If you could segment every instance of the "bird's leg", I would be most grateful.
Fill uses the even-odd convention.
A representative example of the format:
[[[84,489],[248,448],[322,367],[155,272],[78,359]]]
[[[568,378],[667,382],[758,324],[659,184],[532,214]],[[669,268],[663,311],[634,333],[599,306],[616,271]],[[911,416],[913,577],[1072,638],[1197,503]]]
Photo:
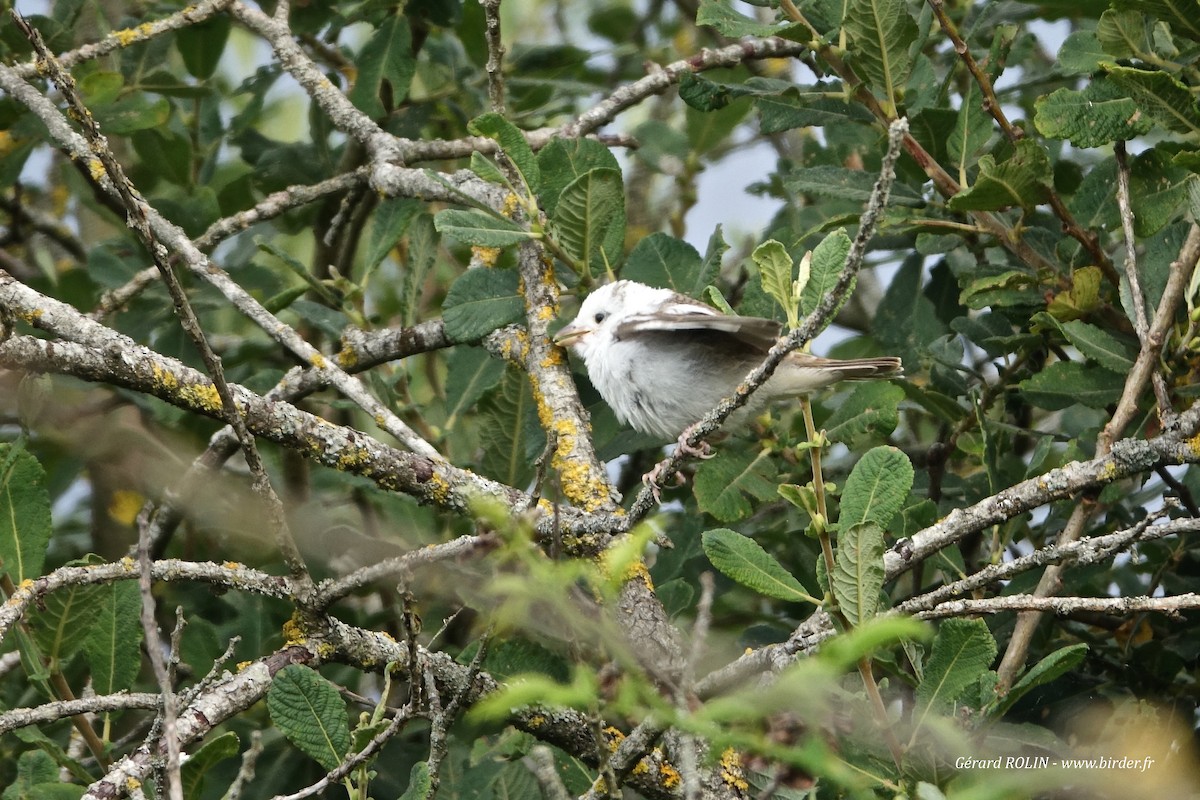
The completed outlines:
[[[696,446],[692,446],[688,440],[700,423],[695,423],[683,431],[676,443],[679,452],[689,457],[703,459],[712,458],[714,454],[711,447],[707,441],[701,440]],[[651,491],[656,502],[661,504],[661,490],[663,482],[667,477],[666,472],[673,459],[669,458],[657,463],[654,468],[643,476],[643,482]],[[686,481],[683,475],[676,470],[673,475],[675,482],[674,486],[682,486]]]
[[[686,428],[680,435],[677,441],[677,446],[682,453],[693,458],[708,459],[713,457],[712,449],[707,441],[702,440],[695,446],[689,445],[689,440],[701,423],[696,422]]]

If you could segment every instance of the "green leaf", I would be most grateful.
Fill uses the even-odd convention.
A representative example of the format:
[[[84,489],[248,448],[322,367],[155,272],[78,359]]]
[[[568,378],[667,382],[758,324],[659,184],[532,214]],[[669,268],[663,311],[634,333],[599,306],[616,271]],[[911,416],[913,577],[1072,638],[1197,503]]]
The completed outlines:
[[[411,767],[409,781],[404,793],[400,796],[400,800],[424,800],[429,795],[432,788],[432,782],[427,761],[419,761]]]
[[[1102,14],[1095,32],[1096,39],[1107,56],[1104,60],[1108,61],[1113,58],[1124,59],[1142,55],[1153,51],[1151,27],[1145,15],[1136,11],[1110,8]]]
[[[839,519],[839,530],[846,530],[861,523],[872,522],[885,529],[900,508],[912,487],[914,472],[911,464],[903,452],[891,446],[879,446],[867,452],[855,465],[846,481],[841,500]]]
[[[563,707],[582,710],[593,707],[599,697],[599,686],[595,675],[583,668],[577,667],[573,673],[571,684],[564,684],[540,674],[524,674],[515,676],[499,688],[476,703],[467,714],[468,721],[472,718],[499,721],[510,717],[513,709],[526,706],[552,708]]]
[[[561,655],[555,653],[535,641],[519,636],[507,639],[496,641],[488,648],[482,667],[498,680],[502,681],[522,673],[538,673],[552,678],[561,683],[570,681],[570,666]],[[476,653],[468,651],[458,658],[468,664]]]
[[[746,81],[746,85],[755,89],[754,104],[759,114],[759,128],[761,133],[766,135],[802,127],[821,127],[842,125],[848,122],[868,124],[874,119],[860,104],[847,102],[843,97],[829,96],[836,90],[833,84],[818,83],[810,86],[800,87],[791,82],[756,77]]]
[[[975,684],[988,669],[997,653],[997,646],[985,622],[978,619],[947,619],[940,625],[924,669],[924,676],[916,691],[918,705],[928,713],[948,710],[967,687]]]
[[[651,286],[670,288],[685,295],[697,297],[711,280],[712,276],[695,248],[686,242],[661,232],[656,232],[640,240],[629,254],[621,271],[622,277],[644,283]]]
[[[407,97],[415,71],[416,64],[412,51],[412,36],[407,18],[402,14],[392,14],[380,25],[365,44],[355,60],[357,75],[355,83],[348,96],[351,102],[361,110],[373,118],[380,118],[397,106]],[[382,97],[385,93],[389,99],[388,108],[384,104]]]
[[[538,161],[541,177],[541,189],[538,196],[541,207],[549,218],[553,216],[562,190],[578,178],[594,169],[619,169],[619,164],[610,150],[593,139],[581,138],[569,140],[554,139],[538,153]]]
[[[1000,210],[1014,206],[1029,209],[1047,200],[1051,189],[1052,171],[1047,153],[1039,143],[1030,139],[1023,139],[1017,142],[1013,155],[998,165],[992,155],[984,155],[979,162],[979,173],[973,185],[950,198],[948,205],[953,211],[978,210]]]
[[[1151,120],[1138,112],[1136,103],[1110,82],[1100,78],[1088,84],[1083,91],[1061,88],[1047,96],[1039,97],[1035,102],[1035,128],[1046,137],[1070,140],[1074,146],[1082,148],[1097,147],[1117,141],[1132,139],[1148,132],[1152,126]]]
[[[1077,320],[1071,320],[1059,326],[1065,336],[1081,353],[1101,366],[1126,376],[1132,368],[1134,361],[1130,354],[1131,348],[1109,332],[1096,326]]]
[[[583,174],[564,187],[559,196],[552,220],[559,242],[583,269],[591,269],[593,274],[618,261],[622,251],[611,231],[619,227],[623,241],[624,219],[624,198],[622,178],[619,170],[598,167]]]
[[[757,453],[726,449],[701,464],[697,470],[694,481],[694,493],[700,508],[722,522],[732,522],[749,516],[754,509],[747,496],[761,501],[775,498],[777,493],[769,454],[765,451]]]
[[[873,381],[859,384],[824,423],[828,437],[835,442],[852,443],[855,439],[868,433],[878,436],[886,436],[892,432],[898,423],[898,405],[905,396],[904,388],[888,382]]]
[[[93,108],[93,113],[104,134],[111,135],[128,135],[137,131],[164,127],[171,116],[171,104],[164,96],[151,101],[144,92],[135,92],[119,98],[110,104]]]
[[[794,193],[863,202],[869,200],[878,176],[864,171],[827,165],[813,167],[793,169],[784,178],[785,188]],[[924,199],[910,188],[901,184],[895,184],[890,201],[893,205],[919,208],[925,205]]]
[[[857,626],[874,617],[878,611],[880,594],[884,581],[884,534],[882,528],[873,521],[844,528],[838,533],[834,572],[832,578],[832,590],[843,613],[852,626]]]
[[[512,220],[475,209],[466,210],[450,209],[439,212],[434,219],[434,225],[438,232],[454,238],[467,245],[483,247],[504,247],[513,245],[535,237],[531,232]]]
[[[45,486],[45,473],[39,461],[19,444],[0,444],[0,568],[17,584],[40,576],[52,529],[50,500]]]
[[[1195,41],[1200,41],[1200,19],[1197,15],[1197,5],[1195,0],[1114,0],[1113,5],[1118,9],[1127,9],[1149,14],[1171,25],[1173,31]]]
[[[678,88],[680,98],[690,107],[701,112],[710,112],[722,109],[739,97],[749,95],[753,92],[740,84],[726,84],[713,81],[691,72],[685,72],[681,77]]]
[[[853,66],[870,86],[884,95],[884,111],[890,113],[896,109],[896,94],[906,83],[912,67],[910,47],[918,38],[918,29],[903,0],[850,0],[843,27],[855,44]]]
[[[101,597],[110,588],[97,585],[83,586],[71,585],[58,590],[47,596],[42,606],[29,622],[33,637],[52,670],[62,668],[65,661],[84,648],[93,634],[93,626],[99,614]],[[103,563],[102,559],[95,555],[68,563],[73,566],[85,566]]]
[[[1200,132],[1200,109],[1188,88],[1165,71],[1157,70],[1150,71],[1120,66],[1105,62],[1104,67],[1111,80],[1135,102],[1137,109],[1168,130],[1179,133],[1194,134]]]
[[[752,254],[752,259],[758,268],[760,280],[764,291],[777,302],[787,315],[789,327],[793,328],[798,325],[798,302],[793,296],[793,260],[781,243],[772,239],[757,246]]]
[[[1032,405],[1049,410],[1061,410],[1076,404],[1102,409],[1119,400],[1124,378],[1108,370],[1094,365],[1058,361],[1018,384],[1024,399]]]
[[[468,129],[471,133],[497,141],[500,150],[511,162],[521,176],[531,195],[537,192],[541,181],[539,164],[522,131],[498,113],[492,112],[479,117],[468,124]]]
[[[423,204],[411,198],[389,198],[380,202],[374,213],[370,235],[368,239],[363,269],[368,273],[374,270],[402,238],[415,217],[422,211]]]
[[[207,741],[198,749],[189,755],[188,760],[182,765],[181,778],[184,797],[191,798],[199,798],[204,788],[204,780],[207,773],[219,762],[237,756],[240,743],[238,735],[230,730]]]
[[[1188,210],[1191,189],[1200,181],[1199,175],[1175,165],[1167,151],[1157,146],[1138,155],[1130,166],[1130,200],[1134,214],[1134,229],[1137,236],[1143,238],[1151,237]]]
[[[955,129],[947,141],[947,156],[957,168],[962,182],[966,182],[966,170],[975,164],[991,139],[993,131],[993,120],[991,114],[984,108],[981,90],[975,82],[971,83],[956,117]]]
[[[1049,654],[1023,675],[1000,701],[990,715],[996,719],[1002,716],[1023,696],[1036,687],[1046,684],[1075,669],[1085,658],[1089,648],[1088,644],[1081,643],[1060,648]]]
[[[351,743],[346,706],[336,688],[313,670],[297,664],[291,664],[276,673],[267,697],[267,706],[273,723],[297,748],[316,761],[327,771],[333,770],[349,751]]]
[[[469,270],[458,278],[450,288],[443,303],[443,314],[448,338],[454,343],[473,343],[500,327],[520,321],[524,313],[524,300],[519,288],[518,274],[510,270],[479,268]]]
[[[408,253],[400,285],[398,301],[401,312],[401,319],[404,325],[411,326],[418,320],[421,294],[427,277],[437,260],[440,240],[433,218],[428,214],[421,214],[410,226]]]
[[[531,386],[519,370],[512,368],[506,370],[498,390],[480,405],[482,429],[478,437],[483,450],[483,468],[489,476],[509,485],[526,485],[534,476],[534,457],[544,439],[539,428]]]
[[[725,36],[736,39],[744,36],[763,37],[778,36],[789,28],[796,27],[792,25],[785,26],[762,23],[738,13],[724,0],[700,0],[696,15],[696,25],[710,26]]]
[[[451,428],[459,416],[471,409],[483,394],[498,385],[505,372],[505,362],[491,356],[484,348],[460,346],[452,349],[447,359],[446,400],[448,415],[445,427]]]
[[[1099,268],[1090,266],[1075,270],[1072,274],[1072,284],[1071,288],[1056,295],[1047,306],[1048,313],[1057,320],[1065,321],[1078,318],[1097,308],[1099,304],[1099,292],[1102,280],[1102,274]]]
[[[141,600],[137,584],[130,580],[98,587],[96,600],[98,611],[90,633],[84,645],[96,693],[105,695],[132,688],[141,664],[140,647],[144,634],[140,622]]]
[[[176,44],[186,69],[194,77],[201,81],[205,81],[212,77],[222,55],[232,27],[232,20],[228,15],[218,15],[198,24],[185,26],[175,32]]]
[[[851,241],[844,228],[840,228],[830,233],[814,248],[810,265],[810,275],[801,293],[800,313],[803,317],[812,313],[828,293],[832,291],[841,275],[851,248]],[[835,314],[849,297],[850,292],[847,292],[841,303],[835,309]]]
[[[762,595],[790,602],[818,602],[805,591],[803,586],[755,541],[730,529],[720,528],[707,531],[702,535],[703,549],[709,560],[718,571],[738,583]]]
[[[130,138],[135,151],[146,167],[156,175],[178,186],[191,186],[193,182],[192,170],[193,160],[193,149],[190,141],[185,137],[166,128],[158,128],[147,130],[135,131]]]
[[[1101,46],[1094,30],[1086,30],[1071,32],[1064,41],[1057,55],[1057,60],[1062,72],[1066,75],[1088,74],[1097,71],[1101,63],[1112,58]]]

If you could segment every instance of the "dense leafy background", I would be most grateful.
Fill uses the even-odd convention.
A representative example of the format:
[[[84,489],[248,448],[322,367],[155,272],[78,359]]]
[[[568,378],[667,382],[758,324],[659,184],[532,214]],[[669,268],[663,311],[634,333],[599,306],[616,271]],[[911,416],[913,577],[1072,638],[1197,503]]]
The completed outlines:
[[[387,727],[379,697],[414,714],[346,787],[360,796],[537,797],[538,724],[518,706],[583,712],[575,737],[541,735],[571,797],[597,781],[596,762],[649,717],[670,730],[630,779],[644,796],[678,796],[689,771],[715,796],[1018,797],[1076,787],[1070,796],[1184,796],[1196,788],[1196,603],[1177,613],[1066,607],[1033,623],[1026,653],[1006,669],[1017,613],[951,618],[923,628],[877,617],[907,599],[1068,536],[1086,538],[1178,517],[1181,534],[1124,547],[1062,572],[1061,597],[1186,597],[1200,582],[1187,522],[1198,515],[1197,430],[1171,426],[1196,400],[1197,214],[1200,210],[1200,2],[798,2],[505,3],[501,74],[489,83],[486,9],[474,0],[295,4],[286,37],[360,113],[405,142],[424,190],[367,185],[379,153],[332,105],[314,100],[246,15],[220,9],[198,24],[183,23],[178,4],[68,1],[21,9],[57,54],[106,38],[119,46],[67,60],[80,92],[134,185],[244,290],[320,350],[363,375],[367,387],[453,465],[560,504],[574,503],[621,529],[563,448],[576,431],[548,410],[543,372],[559,363],[518,328],[572,315],[575,295],[610,273],[676,289],[738,311],[798,323],[833,287],[880,169],[889,121],[904,115],[910,126],[890,203],[822,354],[902,356],[905,380],[843,385],[812,400],[824,444],[825,513],[820,520],[800,408],[778,407],[718,443],[651,519],[674,548],[654,549],[646,574],[637,560],[650,531],[596,559],[552,536],[532,546],[523,508],[426,502],[363,476],[352,453],[332,459],[263,442],[264,456],[300,548],[318,580],[474,532],[496,533],[496,542],[463,558],[389,576],[333,606],[339,620],[423,647],[390,678],[340,652],[317,672],[294,664],[197,743],[182,774],[186,797],[224,797],[253,741],[264,749],[242,795],[266,798],[311,784]],[[0,371],[0,549],[7,591],[63,565],[116,562],[136,543],[141,508],[171,490],[220,424],[103,376],[90,382],[66,375]],[[10,89],[0,96],[0,268],[34,291],[66,302],[163,356],[201,366],[157,278],[111,302],[150,262],[119,207]],[[159,691],[142,651],[135,585],[121,581],[58,589],[1,633],[0,708],[33,707],[73,692]],[[838,626],[857,628],[764,683],[754,670],[702,700],[645,669],[636,627],[608,617],[627,577],[646,578],[689,649],[696,617],[710,626],[691,678],[785,640],[821,605],[838,607]],[[155,586],[164,637],[182,608],[177,685],[195,686],[236,636],[229,667],[265,657],[318,625],[287,599],[171,579]],[[285,571],[238,460],[187,496],[184,520],[155,555]],[[104,772],[62,719],[0,736],[3,798],[74,797]],[[198,276],[179,272],[229,379],[264,394],[298,362]],[[580,373],[575,375],[600,457],[629,503],[663,444],[623,430]],[[887,582],[883,552],[995,496],[999,513]],[[418,684],[437,653],[470,665],[484,637],[487,655],[474,666],[507,688],[472,710],[444,685],[436,705]],[[1174,455],[1101,471],[1065,489],[1038,476],[1104,455],[1113,440],[1176,436]],[[0,60],[62,109],[62,96],[33,68],[31,45],[7,17],[0,24]],[[118,758],[151,735],[152,712],[129,710],[88,722]],[[394,445],[370,414],[328,389],[297,402],[311,412]],[[373,360],[346,344],[361,331],[430,336]],[[1064,756],[1156,758],[1152,769],[1062,771]],[[963,770],[959,757],[1052,756],[1050,769]],[[972,599],[1033,592],[1041,568],[973,588]],[[0,332],[48,337],[31,309],[0,307]],[[886,705],[883,729],[873,717],[858,667],[868,653]],[[565,293],[562,308],[533,305],[529,268]],[[750,198],[773,215],[758,229],[738,207]],[[815,250],[803,291],[789,295],[806,251]],[[140,24],[173,17],[183,24],[147,37]],[[595,138],[577,136],[587,111],[605,124]],[[828,572],[819,534],[832,529],[836,560]],[[342,176],[345,183],[302,200],[303,188]],[[760,58],[771,37],[794,58]],[[715,572],[715,600],[705,609],[703,573]],[[698,767],[680,756],[696,740],[704,745]],[[1131,213],[1122,214],[1118,183],[1125,172]],[[1138,333],[1138,304],[1158,334]],[[709,56],[746,36],[725,62]]]

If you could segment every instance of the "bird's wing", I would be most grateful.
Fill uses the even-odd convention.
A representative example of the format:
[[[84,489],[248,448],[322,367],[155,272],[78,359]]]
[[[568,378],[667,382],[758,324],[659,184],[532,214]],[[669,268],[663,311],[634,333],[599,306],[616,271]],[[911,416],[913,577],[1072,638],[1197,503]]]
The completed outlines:
[[[665,333],[703,332],[728,335],[735,340],[765,353],[774,344],[782,329],[781,324],[772,320],[754,317],[725,315],[704,305],[690,303],[685,305],[675,305],[671,312],[658,312],[632,316],[616,328],[615,334],[619,339],[650,332]]]

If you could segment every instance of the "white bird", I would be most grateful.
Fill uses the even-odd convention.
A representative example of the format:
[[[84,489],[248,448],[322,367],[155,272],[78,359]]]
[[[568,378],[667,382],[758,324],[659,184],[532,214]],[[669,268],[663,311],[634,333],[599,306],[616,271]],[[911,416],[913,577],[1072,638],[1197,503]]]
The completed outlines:
[[[621,422],[640,432],[671,439],[702,418],[723,399],[732,395],[741,381],[763,359],[783,329],[775,320],[722,314],[718,309],[673,291],[623,280],[601,286],[585,299],[576,318],[556,334],[555,342],[568,347],[583,358],[590,380]],[[744,424],[774,400],[802,396],[842,380],[897,377],[902,374],[901,359],[892,357],[840,360],[793,352],[786,357],[771,376],[730,419],[734,425]]]

